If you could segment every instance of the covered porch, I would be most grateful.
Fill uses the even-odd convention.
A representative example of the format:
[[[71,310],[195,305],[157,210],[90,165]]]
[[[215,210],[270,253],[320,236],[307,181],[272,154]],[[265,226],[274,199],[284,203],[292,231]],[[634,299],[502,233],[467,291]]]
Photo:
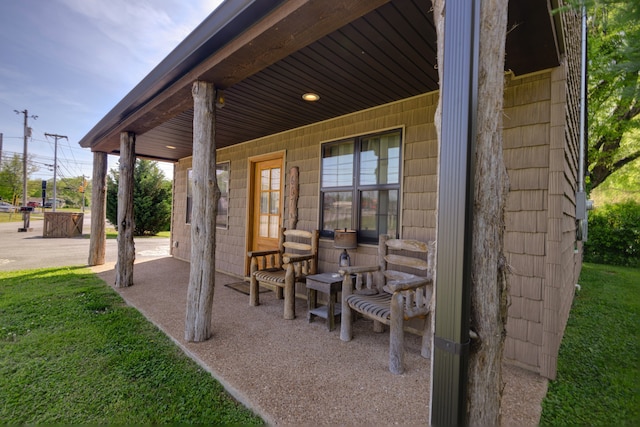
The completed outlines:
[[[223,285],[238,282],[237,278],[217,273],[212,324],[213,339],[200,343],[188,343],[183,340],[189,264],[170,257],[135,263],[135,286],[115,289],[123,298],[163,331],[188,354],[215,377],[237,400],[257,413],[270,425],[428,425],[430,390],[430,362],[420,357],[420,337],[407,334],[406,374],[394,375],[387,370],[389,333],[376,334],[372,330],[370,321],[359,319],[354,324],[356,338],[350,342],[342,342],[339,337],[339,328],[329,333],[323,319],[318,319],[309,324],[304,314],[289,322],[281,318],[282,303],[271,291],[261,295],[262,306],[257,310],[246,303],[248,296]],[[506,364],[503,369],[505,384],[503,400],[503,426],[535,426],[539,421],[540,403],[546,392],[547,380],[534,373]],[[114,284],[115,271],[113,261],[92,269],[109,284]],[[306,313],[306,301],[297,298],[300,313]]]
[[[134,179],[122,175],[132,168],[136,157],[175,162],[172,255],[192,263],[167,258],[163,267],[184,275],[170,281],[160,267],[148,270],[137,263],[134,275],[131,245],[119,241],[120,268],[106,271],[107,283],[121,283],[121,293],[213,372],[233,394],[272,423],[289,424],[354,424],[429,423],[430,378],[429,363],[412,350],[418,342],[408,342],[407,373],[396,378],[386,370],[388,334],[372,335],[370,325],[356,323],[358,339],[343,343],[320,323],[308,325],[305,315],[285,323],[279,314],[282,303],[265,297],[261,308],[249,308],[246,296],[226,288],[221,269],[236,281],[248,274],[246,255],[257,240],[256,164],[278,158],[279,194],[278,224],[293,217],[299,229],[333,231],[323,220],[325,201],[319,193],[338,190],[321,187],[323,148],[348,138],[361,138],[392,131],[402,135],[396,190],[377,180],[373,190],[396,191],[396,235],[423,241],[435,239],[436,217],[448,218],[438,206],[438,182],[463,182],[452,177],[463,168],[442,167],[437,176],[438,162],[454,144],[439,146],[433,117],[439,96],[433,11],[429,0],[272,1],[229,0],[209,17],[79,142],[95,151],[94,190],[104,179],[106,154],[121,155],[121,193],[130,196]],[[503,131],[512,181],[507,210],[507,262],[514,267],[505,357],[549,378],[554,378],[556,357],[580,265],[580,246],[575,236],[576,117],[576,25],[575,14],[555,15],[550,12],[561,2],[514,0],[509,4],[504,75],[507,82]],[[187,283],[212,290],[215,285],[211,323],[212,339],[196,345],[183,339]],[[220,228],[210,207],[217,204],[220,193],[210,184],[220,162],[229,164],[228,223]],[[329,235],[320,244],[319,271],[335,270],[335,257]],[[538,404],[531,391],[511,389],[527,382],[509,378],[504,399],[517,396]],[[369,241],[358,246],[356,264],[365,265],[376,253]],[[285,178],[294,167],[300,169],[299,192]],[[505,423],[522,411],[521,401],[505,412]],[[321,97],[316,103],[305,102],[301,96],[312,91]],[[133,212],[119,213],[126,230]],[[439,239],[438,254],[445,254],[446,239]],[[451,340],[453,357],[463,340]],[[189,193],[189,172],[193,172],[193,194]],[[353,183],[349,188],[353,195],[362,189]],[[89,264],[101,264],[92,251]],[[353,228],[364,229],[353,214]],[[93,205],[98,207],[103,199],[94,196]],[[361,212],[356,194],[354,212]],[[536,424],[532,422],[512,421],[516,425]],[[446,393],[433,396],[447,401]],[[209,331],[198,327],[206,339]],[[348,152],[357,159],[357,149]]]

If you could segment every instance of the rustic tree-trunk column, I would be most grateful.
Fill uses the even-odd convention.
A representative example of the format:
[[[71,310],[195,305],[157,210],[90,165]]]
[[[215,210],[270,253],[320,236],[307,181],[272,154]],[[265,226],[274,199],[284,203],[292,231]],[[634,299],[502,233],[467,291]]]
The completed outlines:
[[[118,249],[115,285],[117,287],[127,287],[133,285],[133,266],[135,258],[135,250],[133,237],[134,233],[133,197],[135,159],[135,134],[132,132],[121,132],[120,137],[120,151],[119,174],[117,217],[118,225],[117,223],[118,232],[117,237]]]
[[[207,340],[211,334],[211,320],[215,281],[215,248],[217,207],[220,196],[216,175],[215,116],[215,107],[216,89],[212,83],[198,81],[193,84],[192,91],[194,102],[193,135],[193,190],[191,228],[191,254],[185,328],[185,341],[198,342]]]
[[[469,357],[467,422],[470,426],[500,425],[500,409],[503,385],[501,368],[507,319],[507,300],[506,259],[503,253],[504,231],[504,213],[509,183],[503,156],[503,126],[504,68],[508,5],[508,0],[481,1],[478,102],[474,202],[475,208],[473,226],[471,306],[471,329],[479,338],[472,341]]]
[[[106,191],[107,161],[108,153],[100,152],[93,152],[92,198],[91,203],[91,223],[90,244],[88,265],[101,265],[105,263],[106,245]]]

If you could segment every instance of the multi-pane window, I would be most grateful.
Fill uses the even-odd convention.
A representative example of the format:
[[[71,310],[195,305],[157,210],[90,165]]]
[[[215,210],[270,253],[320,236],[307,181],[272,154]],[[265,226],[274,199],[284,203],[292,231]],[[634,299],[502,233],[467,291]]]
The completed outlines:
[[[217,181],[221,194],[218,203],[216,222],[216,228],[228,228],[228,211],[229,189],[229,162],[222,163],[216,164],[216,173]],[[187,176],[186,223],[190,224],[191,222],[193,191],[193,186],[192,169],[188,169]]]
[[[359,242],[377,242],[379,234],[390,234],[398,237],[401,144],[402,134],[400,130],[364,136],[322,145],[321,196],[321,235],[332,237],[334,230],[346,228],[358,230]]]

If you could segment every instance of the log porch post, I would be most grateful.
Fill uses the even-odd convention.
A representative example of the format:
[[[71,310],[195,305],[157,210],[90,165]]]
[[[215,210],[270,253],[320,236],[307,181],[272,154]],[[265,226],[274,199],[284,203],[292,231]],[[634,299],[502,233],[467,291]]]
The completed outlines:
[[[93,159],[92,195],[91,206],[91,221],[90,244],[88,265],[101,265],[105,263],[106,243],[106,189],[107,163],[107,153],[101,152],[93,152]]]
[[[120,159],[119,170],[118,203],[117,211],[118,231],[117,237],[118,249],[115,285],[117,287],[127,287],[133,285],[133,266],[135,258],[135,250],[133,237],[134,231],[133,200],[134,175],[135,161],[135,133],[131,132],[121,132],[120,137]]]
[[[199,342],[207,340],[211,334],[211,324],[212,306],[215,283],[215,248],[217,207],[220,196],[220,191],[217,184],[216,169],[215,124],[215,110],[216,90],[214,84],[197,80],[191,88],[194,101],[193,128],[193,189],[191,231],[191,256],[185,327],[185,340],[189,342]]]

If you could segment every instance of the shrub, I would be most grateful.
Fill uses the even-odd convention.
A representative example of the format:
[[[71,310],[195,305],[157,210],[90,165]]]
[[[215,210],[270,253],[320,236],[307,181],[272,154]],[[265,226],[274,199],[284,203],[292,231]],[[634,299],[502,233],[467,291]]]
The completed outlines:
[[[621,203],[606,205],[593,211],[589,216],[588,240],[585,244],[584,259],[588,262],[635,267],[640,265],[640,203],[633,201],[626,201]]]
[[[134,187],[133,191],[134,205],[134,236],[154,235],[161,231],[168,231],[170,227],[171,213],[171,182],[165,179],[164,175],[155,162],[144,160],[136,160],[134,172]],[[118,171],[112,169],[107,179],[107,195],[106,218],[117,228],[117,197],[119,177]]]

